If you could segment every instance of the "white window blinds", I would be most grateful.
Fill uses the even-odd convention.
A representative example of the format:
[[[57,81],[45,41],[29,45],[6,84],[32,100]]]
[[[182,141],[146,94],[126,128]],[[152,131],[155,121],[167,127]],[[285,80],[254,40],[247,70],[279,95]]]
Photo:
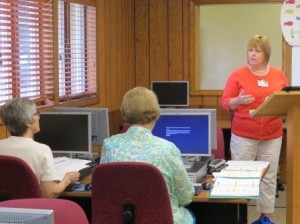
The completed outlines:
[[[56,1],[48,0],[2,0],[0,3],[0,105],[10,99],[20,97],[28,97],[36,101],[41,105],[50,105],[63,103],[78,100],[84,100],[97,97],[96,54],[96,1],[80,1],[80,3],[75,3],[70,0],[60,0]],[[57,8],[58,15],[53,14]],[[58,69],[54,69],[54,65],[58,65]],[[58,46],[54,46],[57,42]]]
[[[33,1],[27,0],[2,0],[0,3],[0,104],[9,99],[20,97],[28,97],[33,99],[37,99],[45,97],[49,98],[53,98],[53,31],[52,8],[52,1],[38,0]]]

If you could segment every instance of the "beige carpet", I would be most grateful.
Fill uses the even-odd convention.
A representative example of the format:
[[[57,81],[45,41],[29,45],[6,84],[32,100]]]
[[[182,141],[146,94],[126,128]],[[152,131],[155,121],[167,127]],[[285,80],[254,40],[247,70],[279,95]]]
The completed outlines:
[[[276,224],[286,224],[286,190],[282,191],[279,191],[279,196],[276,200],[275,206],[275,210],[274,214],[272,214],[271,220]],[[248,204],[248,224],[251,224],[254,220],[258,219],[259,215],[260,215],[256,210],[256,202],[257,201],[253,200]]]

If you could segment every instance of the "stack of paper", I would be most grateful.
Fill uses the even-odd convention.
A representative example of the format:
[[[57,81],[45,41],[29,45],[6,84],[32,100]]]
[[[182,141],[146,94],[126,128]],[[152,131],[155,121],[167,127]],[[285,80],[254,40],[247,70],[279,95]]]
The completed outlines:
[[[227,161],[227,167],[220,172],[213,173],[213,175],[216,179],[212,190],[209,198],[249,198],[254,199],[259,196],[259,186],[260,180],[266,171],[270,163],[262,161]]]
[[[269,162],[259,161],[228,161],[226,164],[227,166],[219,172],[214,172],[213,175],[215,177],[237,178],[261,178],[268,167],[270,163]]]
[[[82,169],[89,167],[88,163],[92,162],[90,160],[76,159],[65,157],[56,157],[55,159],[54,157],[54,162],[59,180],[63,180],[62,179],[67,172],[75,171],[79,171]]]
[[[239,171],[243,170],[248,171],[264,171],[268,167],[270,163],[269,162],[261,161],[236,161],[230,160],[226,162],[227,166],[225,169],[228,170],[234,170]]]
[[[232,178],[238,178],[236,179],[243,178],[249,179],[252,178],[261,178],[262,174],[262,171],[255,170],[255,171],[246,170],[244,171],[240,171],[226,170],[225,171],[224,169],[219,172],[214,172],[212,175],[215,177]]]

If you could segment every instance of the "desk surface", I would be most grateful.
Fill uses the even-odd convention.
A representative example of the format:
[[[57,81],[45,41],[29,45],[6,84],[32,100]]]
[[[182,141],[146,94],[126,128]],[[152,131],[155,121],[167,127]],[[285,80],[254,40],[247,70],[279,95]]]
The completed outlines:
[[[243,204],[247,204],[249,201],[249,199],[209,199],[209,191],[201,190],[201,191],[197,196],[193,196],[193,202],[199,202],[218,203],[228,203]],[[66,191],[62,193],[61,196],[68,197],[83,197],[87,198],[91,197],[91,192],[81,192],[77,191],[67,192]],[[92,174],[80,181],[84,184],[91,183],[92,175]],[[209,175],[205,181],[211,182],[212,181],[212,177],[210,176]]]

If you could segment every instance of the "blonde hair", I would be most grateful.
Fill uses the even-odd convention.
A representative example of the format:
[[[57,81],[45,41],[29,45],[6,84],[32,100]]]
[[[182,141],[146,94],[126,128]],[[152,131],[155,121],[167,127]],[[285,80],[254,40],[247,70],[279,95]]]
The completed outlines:
[[[122,116],[124,121],[133,124],[148,124],[155,121],[159,118],[160,110],[156,94],[152,91],[144,87],[135,87],[127,92],[124,96],[122,102],[121,110]]]
[[[258,35],[255,35],[250,39],[248,44],[248,48],[251,47],[258,47],[262,50],[264,54],[265,62],[268,63],[270,58],[271,53],[271,49],[270,42],[269,38],[263,35],[262,35],[256,34]]]

